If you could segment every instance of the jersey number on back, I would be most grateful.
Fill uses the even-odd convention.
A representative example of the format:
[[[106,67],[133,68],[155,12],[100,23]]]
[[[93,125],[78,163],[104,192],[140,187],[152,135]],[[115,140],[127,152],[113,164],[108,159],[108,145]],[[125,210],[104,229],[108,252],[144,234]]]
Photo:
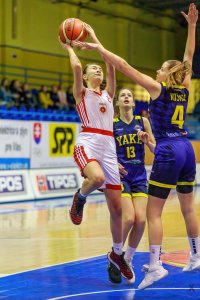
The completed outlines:
[[[171,123],[174,124],[178,125],[179,129],[182,129],[183,128],[184,120],[184,107],[182,106],[176,106],[174,113],[171,119]]]

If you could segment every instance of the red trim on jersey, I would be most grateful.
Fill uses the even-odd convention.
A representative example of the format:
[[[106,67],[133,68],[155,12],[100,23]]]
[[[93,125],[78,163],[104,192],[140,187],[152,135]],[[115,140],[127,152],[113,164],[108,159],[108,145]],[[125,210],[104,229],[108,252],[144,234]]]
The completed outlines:
[[[91,91],[100,96],[102,96],[102,91],[98,92],[93,90],[88,89]]]
[[[121,190],[121,185],[118,185],[106,184],[106,188],[108,189],[117,190]]]
[[[78,166],[81,171],[82,171],[89,162],[93,161],[97,161],[99,164],[98,160],[97,160],[94,158],[89,159],[86,154],[83,146],[75,146],[74,151],[74,159]]]
[[[82,96],[82,101],[78,104],[77,105],[77,109],[81,120],[84,126],[85,126],[89,123],[89,119],[87,113],[85,104],[84,93]]]
[[[95,133],[104,135],[113,136],[113,132],[111,131],[101,129],[95,128],[90,128],[86,127],[88,128],[82,128],[82,132],[84,132]]]

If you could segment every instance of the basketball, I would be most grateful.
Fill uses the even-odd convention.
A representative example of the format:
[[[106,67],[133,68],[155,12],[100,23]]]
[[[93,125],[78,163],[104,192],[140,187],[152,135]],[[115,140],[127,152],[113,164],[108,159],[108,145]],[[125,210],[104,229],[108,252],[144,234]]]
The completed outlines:
[[[76,18],[68,18],[61,23],[59,27],[59,33],[58,31],[61,41],[64,43],[71,44],[72,41],[84,41],[88,33],[83,22],[80,20]]]

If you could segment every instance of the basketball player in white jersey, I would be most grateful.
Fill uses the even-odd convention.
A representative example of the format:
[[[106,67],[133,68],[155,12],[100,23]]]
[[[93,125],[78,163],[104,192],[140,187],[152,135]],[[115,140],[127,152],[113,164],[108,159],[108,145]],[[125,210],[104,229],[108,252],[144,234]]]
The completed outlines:
[[[81,63],[71,46],[64,44],[60,41],[61,46],[68,51],[70,61],[74,76],[73,93],[76,103],[78,112],[82,122],[82,130],[77,139],[74,151],[74,158],[82,173],[84,180],[81,188],[75,193],[70,212],[71,221],[78,226],[82,221],[84,204],[86,203],[86,197],[92,192],[97,189],[103,189],[107,202],[110,213],[110,223],[113,242],[113,246],[112,251],[108,253],[108,260],[112,263],[121,271],[122,275],[130,281],[133,277],[133,272],[127,264],[122,253],[123,242],[122,231],[122,225],[121,188],[119,172],[117,160],[115,143],[113,135],[113,118],[114,114],[113,103],[113,99],[115,91],[115,69],[110,65],[106,63],[106,80],[107,84],[105,90],[101,91],[100,86],[103,81],[103,72],[101,67],[96,64],[87,64],[83,72]],[[85,24],[87,28],[90,37],[93,42],[99,42],[94,33],[93,29],[89,26]],[[88,87],[83,86],[83,79]]]

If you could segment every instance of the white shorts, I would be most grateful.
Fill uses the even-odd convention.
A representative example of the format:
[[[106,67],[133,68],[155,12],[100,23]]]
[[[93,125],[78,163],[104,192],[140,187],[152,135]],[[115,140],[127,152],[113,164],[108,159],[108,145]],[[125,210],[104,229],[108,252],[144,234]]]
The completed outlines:
[[[116,147],[114,137],[102,134],[90,133],[81,132],[78,137],[74,150],[74,158],[81,171],[82,171],[89,162],[93,161],[97,161],[100,165],[104,173],[106,179],[104,183],[100,188],[101,189],[109,188],[110,189],[121,190],[121,187],[119,171],[116,152]]]

